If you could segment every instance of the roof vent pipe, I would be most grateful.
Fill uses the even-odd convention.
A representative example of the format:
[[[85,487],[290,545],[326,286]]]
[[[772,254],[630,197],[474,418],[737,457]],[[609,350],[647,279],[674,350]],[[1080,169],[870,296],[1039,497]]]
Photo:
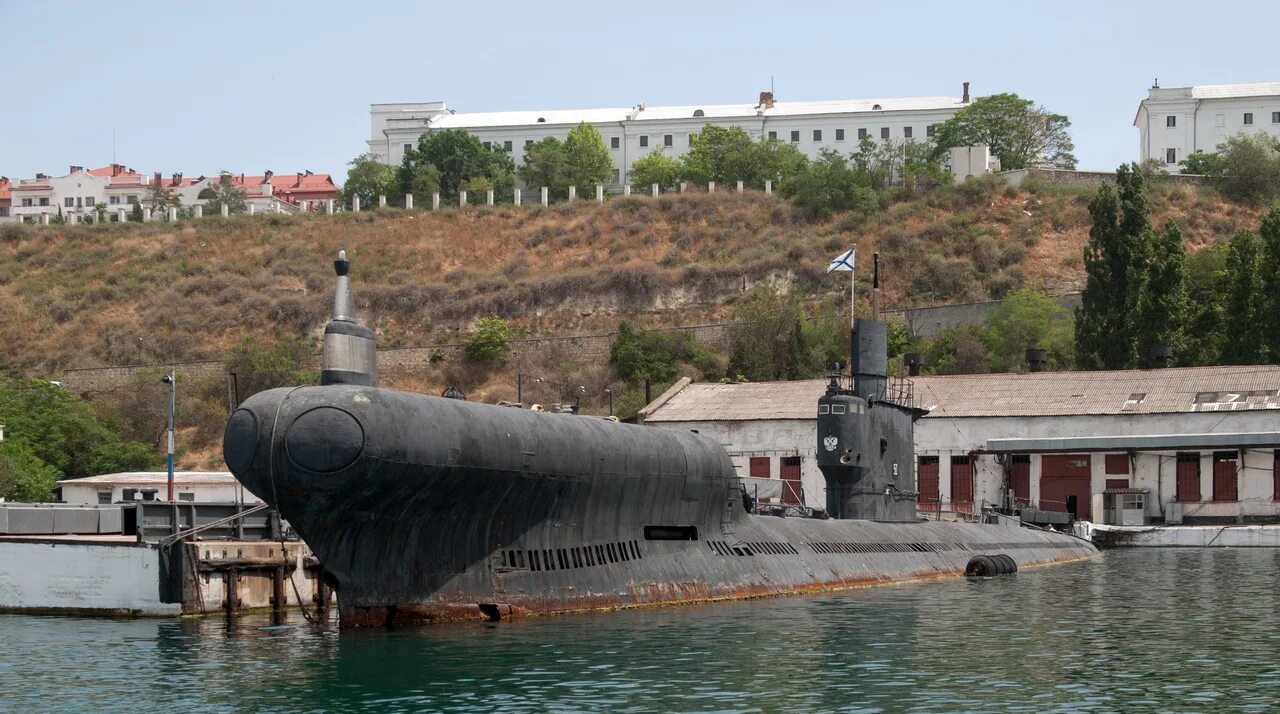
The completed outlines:
[[[915,377],[921,375],[924,364],[924,354],[920,352],[909,352],[904,355],[904,361],[908,369],[908,376]]]
[[[1028,366],[1029,372],[1039,372],[1043,371],[1047,362],[1047,351],[1040,348],[1031,347],[1026,350],[1026,359]]]
[[[966,81],[963,84],[962,103],[966,103],[966,104],[970,102],[970,91],[969,93],[970,82]]]
[[[1173,353],[1171,346],[1167,344],[1158,343],[1151,346],[1148,351],[1147,358],[1148,367],[1154,369],[1163,368],[1168,368],[1171,364]]]

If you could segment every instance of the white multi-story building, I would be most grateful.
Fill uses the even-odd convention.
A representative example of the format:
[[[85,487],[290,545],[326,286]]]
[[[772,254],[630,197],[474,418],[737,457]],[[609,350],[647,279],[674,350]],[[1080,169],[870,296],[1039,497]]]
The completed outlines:
[[[1173,88],[1151,87],[1148,98],[1141,101],[1134,122],[1139,131],[1141,160],[1157,159],[1170,173],[1180,170],[1178,164],[1196,150],[1212,152],[1229,137],[1241,133],[1265,132],[1280,137],[1280,82],[1245,84],[1207,85]]]
[[[630,108],[457,113],[441,102],[372,105],[369,150],[385,163],[397,165],[423,134],[446,129],[465,129],[489,146],[496,146],[509,151],[518,167],[526,148],[545,137],[565,138],[571,128],[584,121],[594,126],[603,134],[616,168],[613,184],[620,184],[634,161],[658,149],[675,156],[687,152],[692,138],[706,125],[744,128],[753,139],[774,138],[794,144],[809,157],[816,157],[822,148],[853,152],[862,137],[891,141],[922,140],[932,136],[935,126],[950,118],[969,101],[968,81],[964,83],[963,96],[800,102],[775,102],[771,92],[761,92],[757,103],[652,107],[642,103]]]

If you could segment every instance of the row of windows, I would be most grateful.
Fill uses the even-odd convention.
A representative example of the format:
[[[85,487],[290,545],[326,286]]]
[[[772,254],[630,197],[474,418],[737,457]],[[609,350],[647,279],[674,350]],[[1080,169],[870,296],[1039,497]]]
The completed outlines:
[[[669,148],[674,146],[674,134],[663,134],[661,146]],[[638,135],[639,148],[649,148],[651,136],[647,135]],[[813,129],[811,139],[815,142],[823,142],[824,133],[823,129]],[[902,136],[905,140],[914,138],[914,128],[910,126],[902,127]],[[800,143],[802,132],[798,130],[791,130],[789,135],[790,143]],[[846,129],[840,128],[834,130],[834,140],[838,142],[845,141]],[[879,133],[881,140],[891,139],[891,127],[880,127]],[[610,149],[617,150],[621,148],[621,138],[613,135],[610,139]],[[858,136],[859,142],[870,135],[867,128],[858,128]],[[502,150],[509,152],[513,151],[513,142],[505,139],[502,143]],[[931,137],[935,135],[936,124],[926,125],[926,136]],[[496,143],[486,140],[483,145],[486,150],[491,150]],[[778,139],[778,131],[768,131],[768,139]],[[531,139],[525,139],[524,148],[529,149],[535,142]],[[403,147],[406,154],[410,152],[414,146],[407,142]],[[694,134],[689,134],[688,143],[692,146]]]
[[[92,208],[96,205],[94,197],[64,197],[64,207],[73,208],[79,207]],[[139,202],[139,195],[129,195],[122,200],[121,196],[114,195],[108,197],[108,204],[117,206],[123,202],[131,205]],[[21,198],[21,207],[50,206],[50,199],[46,197],[36,199],[30,198]]]
[[[1250,112],[1246,112],[1242,114],[1242,123],[1245,125],[1254,125],[1254,113]],[[1174,129],[1177,125],[1177,115],[1166,115],[1166,127]],[[1225,115],[1221,114],[1215,114],[1215,127],[1221,127],[1225,126]],[[1271,123],[1276,124],[1280,124],[1280,111],[1275,111],[1271,113]]]

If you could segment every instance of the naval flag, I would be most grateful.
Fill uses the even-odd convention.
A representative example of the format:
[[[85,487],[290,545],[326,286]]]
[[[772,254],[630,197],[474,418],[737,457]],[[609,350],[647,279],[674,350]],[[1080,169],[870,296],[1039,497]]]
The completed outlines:
[[[828,273],[836,271],[854,271],[855,253],[856,247],[848,250],[830,262],[827,269]]]

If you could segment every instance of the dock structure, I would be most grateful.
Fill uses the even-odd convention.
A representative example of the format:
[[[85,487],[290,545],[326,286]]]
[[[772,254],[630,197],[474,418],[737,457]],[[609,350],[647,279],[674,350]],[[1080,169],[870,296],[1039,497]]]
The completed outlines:
[[[258,610],[277,612],[300,607],[310,612],[327,613],[332,597],[319,562],[304,543],[287,534],[277,514],[263,505],[151,502],[100,505],[54,504],[0,504],[0,611],[80,615],[133,616],[229,615]]]

